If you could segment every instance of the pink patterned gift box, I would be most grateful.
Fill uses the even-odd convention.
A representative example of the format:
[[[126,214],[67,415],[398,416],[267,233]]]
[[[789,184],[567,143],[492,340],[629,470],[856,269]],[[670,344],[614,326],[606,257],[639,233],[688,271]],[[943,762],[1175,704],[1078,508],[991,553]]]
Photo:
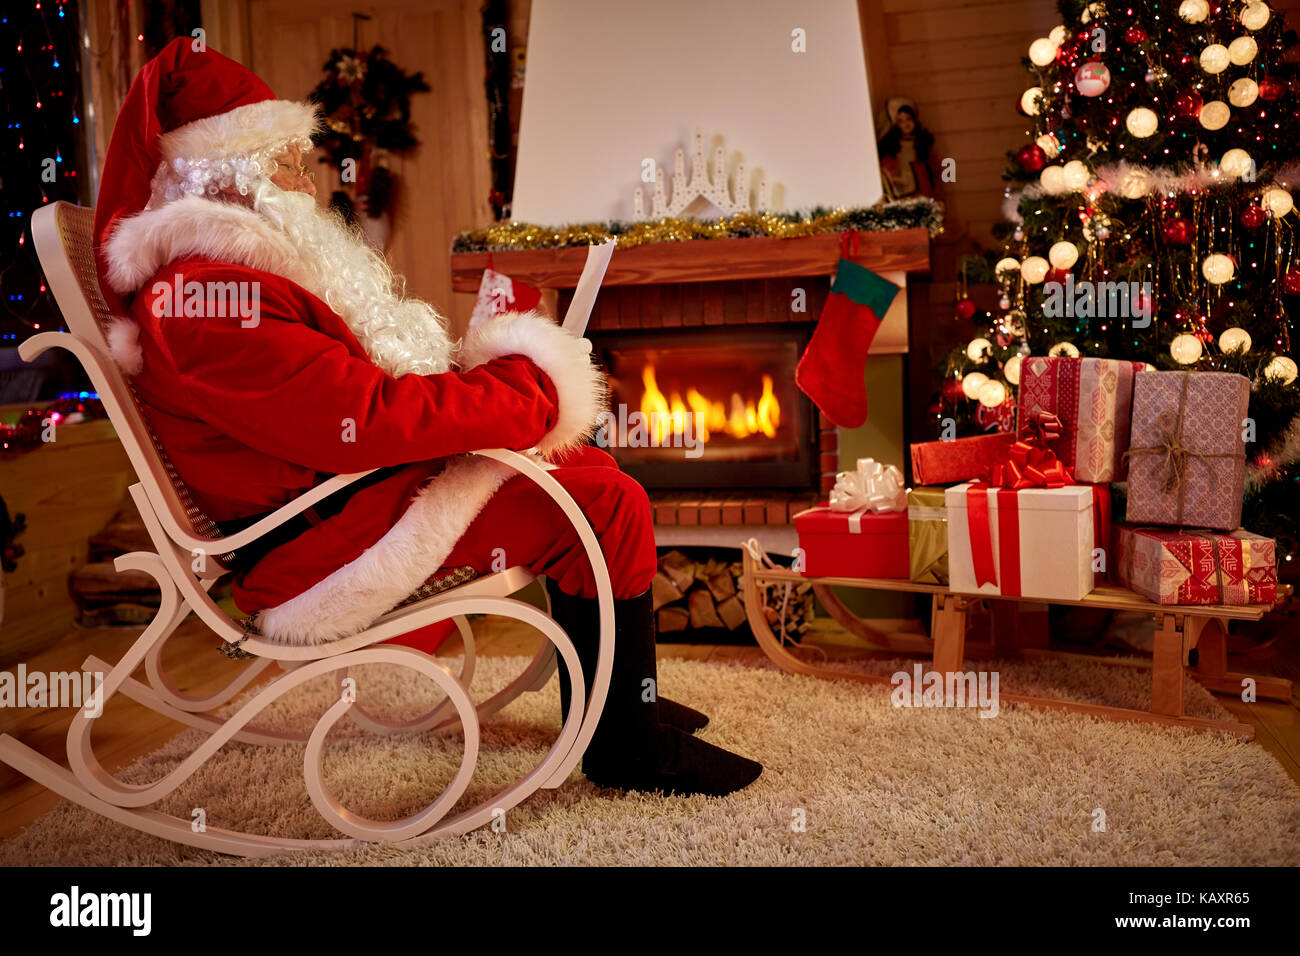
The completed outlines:
[[[1128,449],[1133,390],[1136,373],[1144,369],[1144,363],[1093,358],[1029,357],[1022,364],[1019,397],[1021,412],[1020,437],[1024,437],[1030,417],[1036,411],[1048,411],[1058,416],[1063,426],[1061,437],[1049,446],[1059,460],[1072,469],[1077,481],[1089,483],[1123,481],[1126,471],[1123,453]]]
[[[1115,572],[1120,583],[1159,604],[1210,604],[1241,605],[1274,603],[1277,595],[1277,578],[1274,540],[1241,529],[1228,533],[1205,531],[1185,531],[1117,524],[1113,533]]]

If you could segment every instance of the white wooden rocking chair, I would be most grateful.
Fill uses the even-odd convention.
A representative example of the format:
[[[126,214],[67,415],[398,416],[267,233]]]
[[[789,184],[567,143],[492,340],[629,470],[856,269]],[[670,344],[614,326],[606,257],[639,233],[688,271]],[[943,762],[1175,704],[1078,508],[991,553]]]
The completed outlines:
[[[93,701],[77,712],[67,733],[68,770],[8,735],[0,735],[0,760],[63,796],[110,819],[166,839],[228,854],[259,857],[288,850],[346,848],[366,842],[417,843],[474,830],[542,788],[556,788],[568,779],[590,741],[605,700],[613,665],[613,599],[608,570],[595,535],[576,503],[551,475],[523,454],[501,449],[474,452],[511,466],[548,492],[576,529],[596,576],[601,644],[589,701],[574,644],[552,618],[527,603],[509,597],[536,577],[522,566],[481,577],[431,597],[399,606],[354,636],[315,646],[284,646],[247,631],[212,600],[208,591],[228,570],[219,557],[249,545],[316,503],[363,477],[365,473],[335,476],[241,532],[224,537],[197,506],[147,424],[129,382],[108,355],[105,331],[111,318],[98,287],[92,243],[93,209],[57,202],[34,213],[32,229],[41,264],[71,333],[40,333],[21,344],[20,355],[29,361],[51,347],[64,347],[80,360],[98,391],[140,481],[129,489],[157,551],[125,554],[114,562],[119,571],[140,570],[155,578],[162,592],[160,611],[120,661],[111,668],[92,655],[81,667],[107,674]],[[320,840],[269,837],[210,827],[196,833],[191,821],[147,808],[181,786],[215,752],[230,741],[269,746],[304,743],[304,779],[314,808],[345,837]],[[328,790],[322,777],[322,751],[328,731],[345,715],[364,730],[378,735],[462,729],[465,744],[460,768],[444,792],[422,810],[393,822],[370,820],[343,807]],[[542,762],[511,786],[470,808],[447,817],[470,783],[478,758],[480,723],[524,692],[541,690],[555,669],[558,650],[573,684],[573,705],[558,737]],[[262,731],[248,725],[257,714],[288,691],[321,675],[375,662],[406,667],[432,680],[447,699],[415,719],[395,722],[368,712],[342,694],[305,736]],[[118,693],[210,736],[166,776],[150,784],[124,784],[100,766],[90,742],[93,726],[105,703]],[[505,615],[538,628],[550,641],[512,683],[476,706],[468,695],[475,668],[474,639],[464,615],[477,613]],[[192,610],[220,640],[255,658],[218,692],[199,697],[180,691],[162,668],[162,648]],[[459,676],[421,650],[380,642],[447,618],[455,621],[464,643],[464,662]],[[260,687],[227,719],[211,714],[243,692],[274,661],[286,671]],[[131,676],[143,663],[147,682]]]

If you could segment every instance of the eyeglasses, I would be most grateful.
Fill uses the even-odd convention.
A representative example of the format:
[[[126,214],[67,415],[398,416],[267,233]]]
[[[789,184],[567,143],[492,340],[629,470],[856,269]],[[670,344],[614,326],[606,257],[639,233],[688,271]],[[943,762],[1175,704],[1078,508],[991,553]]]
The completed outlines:
[[[277,167],[282,166],[294,172],[297,176],[306,178],[314,183],[314,172],[307,169],[305,164],[301,164],[296,167],[290,164],[279,161],[274,161]]]

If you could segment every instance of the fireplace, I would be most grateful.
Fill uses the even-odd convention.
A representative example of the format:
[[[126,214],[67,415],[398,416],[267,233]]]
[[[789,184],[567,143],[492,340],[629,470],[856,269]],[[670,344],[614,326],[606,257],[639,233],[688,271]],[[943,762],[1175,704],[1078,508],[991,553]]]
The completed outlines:
[[[816,410],[794,383],[794,369],[810,334],[807,323],[784,326],[634,330],[590,333],[599,357],[611,376],[612,407],[597,438],[619,462],[620,467],[650,489],[770,488],[807,489],[817,484]]]

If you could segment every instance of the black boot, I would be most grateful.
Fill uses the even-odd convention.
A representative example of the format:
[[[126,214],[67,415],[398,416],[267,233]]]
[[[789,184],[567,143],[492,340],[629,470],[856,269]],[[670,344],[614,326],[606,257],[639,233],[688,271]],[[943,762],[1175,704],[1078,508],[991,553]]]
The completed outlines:
[[[655,649],[652,597],[647,593],[637,598],[615,601],[615,653],[608,695],[595,733],[583,758],[583,773],[595,784],[627,790],[663,791],[674,794],[724,795],[745,787],[760,775],[762,766],[660,722]],[[585,680],[589,685],[594,678],[597,637],[594,628],[582,636],[571,634],[579,650]]]
[[[597,600],[573,597],[564,593],[549,579],[545,579],[547,593],[550,600],[552,616],[576,642],[588,685],[595,666],[594,656],[597,649],[599,621]],[[691,733],[698,731],[708,725],[709,717],[702,712],[659,695],[656,689],[660,723]],[[567,718],[571,696],[571,687],[567,671],[562,665],[558,670],[563,718]]]

